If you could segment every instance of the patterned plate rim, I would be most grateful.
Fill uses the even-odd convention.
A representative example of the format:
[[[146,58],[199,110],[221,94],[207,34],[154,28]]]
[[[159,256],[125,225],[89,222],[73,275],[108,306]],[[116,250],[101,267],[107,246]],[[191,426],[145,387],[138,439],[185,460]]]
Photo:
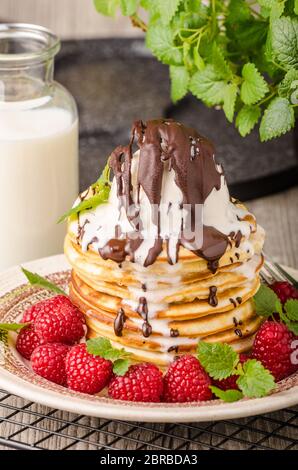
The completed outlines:
[[[6,344],[1,343],[0,358],[0,387],[9,392],[24,398],[50,407],[81,414],[111,419],[148,422],[195,422],[238,418],[266,413],[298,404],[298,373],[286,379],[278,384],[278,390],[269,396],[259,399],[244,399],[234,403],[224,403],[219,400],[199,403],[177,404],[145,404],[116,401],[103,396],[91,396],[70,391],[60,386],[53,384],[34,374],[23,359],[19,356],[14,347],[14,333],[11,333]],[[17,320],[22,310],[32,302],[48,296],[46,292],[39,289],[28,287],[25,283],[25,279],[19,267],[14,267],[0,274],[0,322]],[[68,283],[69,266],[63,254],[33,261],[23,265],[28,269],[50,277],[63,287]],[[287,268],[294,276],[298,277],[298,270]]]

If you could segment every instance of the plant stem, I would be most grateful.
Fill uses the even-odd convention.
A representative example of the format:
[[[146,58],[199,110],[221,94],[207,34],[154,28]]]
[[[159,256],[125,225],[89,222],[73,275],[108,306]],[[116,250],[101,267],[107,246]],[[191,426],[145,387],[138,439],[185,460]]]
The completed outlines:
[[[143,20],[135,13],[135,14],[130,16],[130,19],[133,26],[136,27],[140,28],[143,32],[146,32],[147,30],[147,26]]]
[[[274,91],[258,103],[257,104],[258,106],[263,104],[274,96],[275,96],[276,92],[277,91]]]

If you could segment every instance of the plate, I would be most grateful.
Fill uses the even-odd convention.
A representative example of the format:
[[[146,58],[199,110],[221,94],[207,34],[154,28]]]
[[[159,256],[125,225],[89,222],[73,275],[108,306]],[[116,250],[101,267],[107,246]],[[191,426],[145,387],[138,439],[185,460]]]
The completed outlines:
[[[280,382],[274,392],[269,396],[258,399],[245,399],[232,403],[226,403],[216,400],[206,402],[182,404],[166,404],[136,403],[113,400],[105,396],[92,396],[71,391],[37,376],[30,368],[30,364],[19,355],[15,348],[15,333],[10,333],[6,343],[0,342],[0,387],[11,393],[27,399],[50,407],[86,415],[110,419],[147,422],[192,422],[209,421],[238,418],[265,413],[298,404],[298,373]],[[26,284],[26,280],[19,267],[14,267],[0,274],[0,322],[15,322],[20,320],[24,309],[40,300],[48,297],[49,293],[43,290],[31,287]],[[23,264],[25,268],[45,276],[65,289],[69,281],[70,269],[64,255],[58,255]],[[298,278],[298,271],[288,268],[292,275]]]

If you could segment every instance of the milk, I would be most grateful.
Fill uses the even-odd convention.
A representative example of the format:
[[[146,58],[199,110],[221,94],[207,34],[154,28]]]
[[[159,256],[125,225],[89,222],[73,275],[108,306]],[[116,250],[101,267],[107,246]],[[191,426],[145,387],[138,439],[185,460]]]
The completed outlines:
[[[44,108],[37,107],[32,109],[21,103],[0,103],[0,270],[29,260],[62,252],[65,229],[65,225],[57,223],[57,219],[72,206],[78,192],[78,121],[73,122],[71,113],[58,107]]]

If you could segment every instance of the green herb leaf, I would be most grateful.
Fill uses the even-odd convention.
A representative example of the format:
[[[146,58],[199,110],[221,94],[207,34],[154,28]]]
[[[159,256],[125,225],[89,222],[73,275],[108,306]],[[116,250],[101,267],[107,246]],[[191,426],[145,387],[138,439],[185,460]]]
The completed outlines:
[[[197,350],[198,358],[201,364],[209,375],[216,380],[220,380],[228,377],[235,372],[235,367],[239,361],[239,357],[237,353],[232,349],[232,347],[225,343],[214,343],[214,344],[203,342],[205,341],[199,341]]]
[[[22,267],[21,268],[21,269],[23,273],[26,277],[29,283],[32,285],[52,291],[58,294],[61,294],[67,296],[67,294],[59,287],[36,273],[31,272],[26,269]]]
[[[252,15],[249,6],[245,0],[230,0],[228,7],[227,22],[229,22],[233,24],[233,25],[250,19]]]
[[[286,313],[287,317],[292,321],[297,321],[298,323],[298,300],[296,299],[291,299],[287,300],[284,306]]]
[[[119,375],[117,376],[122,376],[126,373],[129,368],[130,363],[128,359],[118,359],[114,362],[113,366],[113,370],[114,374]]]
[[[173,36],[170,27],[157,23],[153,24],[149,26],[146,37],[146,44],[149,49],[155,54],[158,59],[164,63],[171,65],[180,65],[182,61],[182,54],[180,49],[178,49],[174,42]]]
[[[260,133],[261,141],[266,141],[271,139],[282,135],[289,131],[294,125],[295,121],[294,115],[294,111],[289,102],[286,98],[277,97],[271,101],[268,107],[265,111],[263,117],[261,121],[260,129]]]
[[[94,0],[94,4],[97,11],[102,14],[108,16],[115,16],[116,11],[119,4],[119,0]]]
[[[271,29],[271,35],[272,51],[275,59],[287,69],[298,66],[298,18],[291,18],[287,16],[277,19],[272,22]]]
[[[234,113],[236,100],[238,91],[238,86],[235,84],[231,83],[226,86],[224,92],[224,100],[223,109],[226,116],[229,122],[232,122],[233,120]]]
[[[194,62],[198,70],[201,71],[205,68],[205,63],[199,52],[197,48],[196,47],[193,51],[193,56]]]
[[[244,374],[237,379],[237,383],[239,387],[245,396],[251,398],[256,398],[265,396],[274,389],[275,385],[274,379],[270,372],[266,369],[264,367],[260,362],[255,359],[251,359],[243,363],[243,370]]]
[[[157,6],[160,14],[161,20],[165,25],[169,24],[176,12],[178,8],[178,7],[182,0],[157,0]]]
[[[188,87],[189,79],[189,74],[185,67],[183,66],[170,66],[171,89],[171,97],[174,103],[178,101],[184,97],[186,95]]]
[[[210,388],[214,395],[218,398],[226,402],[234,402],[239,400],[243,398],[243,393],[238,390],[230,389],[225,391],[218,388],[219,387],[213,386],[211,384]]]
[[[259,316],[263,316],[267,318],[276,312],[276,307],[278,304],[280,308],[282,308],[281,303],[278,297],[274,291],[269,287],[263,284],[261,284],[259,289],[254,296],[254,300],[255,304],[256,312]]]
[[[222,51],[216,43],[213,43],[212,50],[212,64],[214,68],[214,70],[219,77],[223,79],[229,79],[231,78],[233,74],[231,69],[225,59]]]
[[[224,94],[226,86],[226,82],[219,77],[215,70],[213,65],[207,65],[203,70],[195,73],[191,79],[190,84],[190,91],[198,98],[202,99],[206,104],[210,106],[224,102]]]
[[[297,16],[298,14],[298,0],[294,0],[294,12]]]
[[[279,84],[278,86],[278,90],[279,96],[287,98],[289,98],[291,102],[291,96],[298,88],[298,70],[296,69],[290,69],[286,74],[283,79]]]
[[[248,134],[249,134],[256,124],[260,118],[261,112],[260,108],[257,106],[250,106],[246,105],[241,108],[236,118],[236,125],[238,129],[241,136],[244,137]]]
[[[0,323],[0,330],[3,331],[18,331],[21,329],[28,327],[31,324],[29,323]]]
[[[292,332],[297,336],[298,336],[298,322],[289,322],[291,323],[287,323],[287,325],[288,329]]]
[[[109,339],[101,337],[97,337],[99,338],[89,339],[86,344],[87,346],[87,351],[91,354],[103,357],[105,357],[105,354],[112,350],[113,348]]]
[[[255,103],[261,99],[269,90],[269,88],[266,82],[259,72],[256,67],[253,63],[248,63],[244,65],[242,70],[243,82],[241,86],[241,98],[244,103],[250,105]]]
[[[124,16],[129,16],[133,15],[136,12],[138,4],[138,0],[120,0],[120,4],[122,13]]]

